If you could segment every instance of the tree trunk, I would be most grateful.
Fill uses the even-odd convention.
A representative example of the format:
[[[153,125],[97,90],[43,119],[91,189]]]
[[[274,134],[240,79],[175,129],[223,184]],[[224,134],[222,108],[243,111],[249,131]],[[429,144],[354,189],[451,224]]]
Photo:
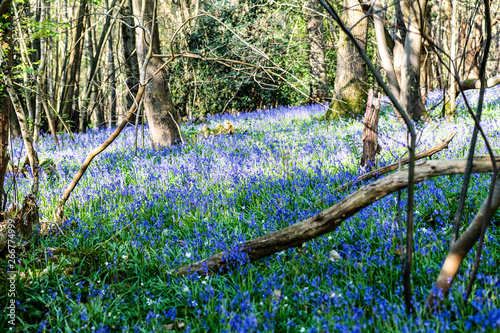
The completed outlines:
[[[88,126],[88,121],[90,112],[89,108],[93,106],[92,100],[95,99],[95,87],[96,85],[95,78],[92,74],[94,55],[94,44],[93,37],[96,33],[96,26],[92,27],[91,15],[86,17],[86,27],[89,27],[89,29],[85,36],[85,50],[86,56],[84,68],[88,69],[87,70],[84,80],[86,89],[84,91],[83,100],[81,104],[82,106],[79,113],[79,126],[78,131],[81,133],[85,133]],[[92,11],[92,8],[89,10]]]
[[[35,124],[33,136],[34,142],[37,143],[39,138],[42,115],[42,111],[43,107],[42,102],[46,95],[46,74],[47,52],[46,43],[47,45],[47,37],[40,37],[40,45],[39,49],[40,61],[38,69],[38,73],[36,78],[38,94],[36,96],[35,111]],[[39,21],[41,26],[45,20],[46,7],[45,2],[47,0],[40,0],[40,14]],[[49,124],[52,124],[52,120],[50,118],[46,120],[48,120]],[[53,136],[55,135],[55,132],[52,132]],[[51,125],[51,132],[53,129]]]
[[[124,72],[126,79],[126,84],[129,90],[126,94],[127,109],[130,109],[134,100],[134,96],[136,96],[139,86],[139,73],[138,54],[135,53],[136,45],[136,38],[135,31],[127,26],[126,24],[122,23],[121,26],[121,35],[123,47],[124,68]],[[132,10],[132,0],[126,0],[126,6],[122,7],[121,12],[124,21],[131,26],[135,25]],[[134,115],[131,119],[135,124],[135,115]]]
[[[393,32],[394,44],[393,59],[394,65],[394,69],[397,79],[398,85],[401,85],[401,72],[404,65],[404,52],[405,54],[404,46],[405,44],[407,31],[406,28],[407,19],[405,20],[401,5],[403,1],[396,1],[394,4],[394,17],[396,28],[392,29],[396,31]],[[393,93],[400,99],[400,94]],[[405,103],[400,102],[403,107]]]
[[[88,72],[88,80],[84,94],[84,107],[82,108],[81,119],[85,120],[80,122],[80,132],[85,132],[91,113],[95,106],[97,95],[97,89],[93,88],[98,86],[96,82],[99,64],[104,50],[104,44],[108,39],[111,33],[115,20],[111,20],[110,16],[106,16],[105,23],[98,43],[93,42],[96,46],[94,52],[89,56],[90,60]],[[101,126],[105,125],[100,113],[97,113],[96,118],[97,126]],[[115,7],[116,0],[111,3],[111,8]],[[112,14],[108,7],[107,2],[106,5],[107,11]]]
[[[342,32],[338,44],[337,61],[334,94],[334,99],[330,108],[327,114],[327,118],[332,119],[338,117],[351,117],[363,114],[367,99],[366,72],[366,65],[351,40]],[[362,47],[366,49],[367,34],[368,22],[358,0],[344,0],[343,20],[347,27],[351,28],[351,32]]]
[[[456,65],[456,61],[457,47],[456,43],[457,31],[457,20],[458,2],[457,0],[453,0],[452,11],[451,15],[452,15],[451,29],[450,46],[450,86],[448,95],[445,101],[445,116],[448,118],[454,118],[455,114],[456,102],[456,86],[458,71]]]
[[[403,66],[402,66],[400,83],[401,85],[401,95],[400,100],[402,105],[404,105],[409,115],[415,120],[419,120],[423,118],[424,114],[424,107],[421,96],[420,77],[422,42],[421,33],[424,27],[425,12],[428,8],[427,4],[427,0],[408,0],[403,3],[403,13],[405,18],[407,31],[404,47]]]
[[[395,2],[395,20],[398,27],[398,33],[393,36],[394,47],[392,61],[388,49],[387,37],[384,31],[383,23],[385,19],[381,7],[375,3],[375,18],[374,23],[378,50],[382,66],[385,70],[388,82],[392,92],[399,100],[399,102],[405,111],[415,120],[421,119],[424,115],[425,111],[421,96],[420,76],[422,41],[421,34],[424,24],[423,20],[425,13],[419,11],[427,9],[427,0],[421,0],[416,1],[406,0],[400,4],[399,2]]]
[[[428,41],[426,40],[422,42],[421,58],[420,60],[421,64],[420,81],[424,84],[420,90],[420,94],[423,104],[425,105],[427,93],[431,90],[431,84],[430,80],[432,68],[431,66],[432,58],[433,53],[431,52],[431,48]],[[432,23],[430,12],[431,14],[431,4],[427,4],[427,6],[425,9],[425,16],[424,18],[426,23],[424,23],[422,28],[425,35],[430,36],[432,30],[431,21]]]
[[[35,47],[34,49],[35,51],[30,56],[29,52],[27,42],[30,38],[29,34],[24,32],[21,26],[21,18],[19,10],[17,8],[15,2],[13,5],[17,26],[16,30],[18,35],[19,41],[19,46],[20,50],[21,60],[23,64],[26,68],[31,68],[31,60],[37,58],[38,54]],[[29,125],[31,129],[35,118],[35,110],[32,104],[32,95],[31,90],[32,74],[28,71],[23,71],[23,85],[19,88],[22,92],[24,99],[21,99],[21,103],[24,103],[30,123]],[[29,11],[24,13],[20,12],[24,16],[29,16]],[[29,48],[31,52],[31,50],[35,45]]]
[[[322,12],[322,7],[318,2],[318,0],[309,0],[307,4],[309,10],[307,13],[307,27],[309,51],[310,95],[311,100],[315,102],[324,102],[328,99],[329,95],[325,57],[325,53],[323,31],[323,16],[318,14]]]
[[[380,94],[379,92],[378,100],[374,108],[373,103],[373,89],[370,89],[368,96],[365,116],[364,123],[364,127],[362,140],[363,144],[363,152],[360,164],[362,168],[365,167],[369,171],[375,166],[376,156],[380,149],[377,139],[378,131],[379,108],[380,102]]]
[[[79,115],[75,112],[74,103],[75,92],[77,89],[79,83],[78,81],[83,48],[84,44],[84,39],[82,36],[85,29],[85,16],[87,12],[88,4],[87,0],[80,0],[80,3],[76,21],[76,26],[71,45],[72,49],[68,61],[68,65],[66,69],[66,79],[62,89],[61,97],[60,114],[65,120],[73,120],[73,123],[69,125],[74,130],[78,128],[78,123]]]
[[[164,69],[159,71],[155,76],[155,71],[162,66],[163,62],[158,57],[152,57],[144,71],[144,77],[141,72],[141,80],[150,80],[146,86],[143,101],[145,114],[147,118],[152,142],[155,149],[159,149],[162,147],[168,147],[181,141],[180,129],[175,120],[174,109],[168,84],[168,73]],[[161,54],[158,26],[153,20],[156,16],[155,0],[149,0],[141,1],[139,0],[133,0],[134,14],[140,24],[144,25],[152,34],[151,38],[143,29],[137,29],[136,44],[136,48],[141,64],[147,56],[149,44],[152,49],[153,54]]]
[[[460,31],[459,33],[460,39],[457,44],[462,53],[456,56],[462,58],[460,62],[462,71],[462,78],[469,79],[475,79],[479,78],[479,54],[481,50],[481,45],[483,41],[482,35],[483,33],[483,15],[479,12],[469,21],[467,17],[462,17],[462,21],[460,25]]]
[[[32,195],[36,198],[38,192],[39,182],[39,168],[38,157],[33,145],[33,141],[26,117],[25,111],[17,93],[14,88],[14,85],[10,75],[10,68],[5,68],[3,68],[2,76],[6,89],[10,97],[11,102],[19,123],[23,140],[29,160],[33,177],[33,182],[31,192]],[[3,54],[0,51],[0,62],[8,62]]]
[[[115,70],[114,59],[113,44],[112,33],[110,32],[108,36],[108,74],[110,94],[109,95],[110,118],[109,127],[115,127],[117,122],[116,115],[116,83]],[[107,11],[109,9],[108,4],[108,0],[105,1]],[[104,126],[105,124],[98,123],[97,126]]]
[[[103,72],[100,67],[97,69],[96,78],[97,82],[101,82],[98,91],[94,96],[93,103],[93,109],[94,121],[97,126],[106,127],[106,110],[105,112],[106,106],[106,102],[104,94],[105,90],[104,84]]]
[[[6,207],[6,198],[4,190],[4,182],[9,160],[8,148],[9,128],[9,120],[11,109],[11,101],[5,85],[0,86],[1,93],[0,116],[0,211],[4,211]],[[6,61],[2,64],[1,73],[10,72],[13,65],[13,53],[12,30],[5,28],[2,32],[2,50],[7,50],[6,55]],[[5,12],[0,14],[0,21],[3,27],[12,26],[12,15],[8,14],[4,16]]]

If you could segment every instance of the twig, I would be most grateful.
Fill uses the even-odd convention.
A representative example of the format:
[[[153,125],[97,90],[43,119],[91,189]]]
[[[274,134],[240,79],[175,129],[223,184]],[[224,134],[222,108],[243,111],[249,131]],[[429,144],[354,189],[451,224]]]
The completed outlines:
[[[103,242],[98,243],[96,247],[88,253],[92,253],[96,251],[100,248],[107,243],[112,240],[127,228],[133,223],[137,221],[137,218],[135,218],[135,219],[125,226],[118,231],[110,238]]]

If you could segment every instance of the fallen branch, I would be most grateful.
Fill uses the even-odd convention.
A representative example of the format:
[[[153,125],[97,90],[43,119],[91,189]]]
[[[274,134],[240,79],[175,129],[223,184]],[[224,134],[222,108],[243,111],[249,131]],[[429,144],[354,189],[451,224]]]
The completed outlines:
[[[455,89],[459,90],[460,89],[464,91],[469,90],[471,90],[480,89],[481,85],[480,79],[478,78],[476,79],[472,79],[461,81],[462,82],[456,84],[457,88]],[[500,74],[487,79],[485,88],[491,88],[499,84],[500,84]]]
[[[93,149],[88,155],[75,176],[62,195],[56,208],[56,219],[58,223],[62,223],[64,218],[64,206],[66,202],[69,198],[72,192],[77,185],[80,180],[90,164],[95,157],[103,151],[116,139],[123,129],[128,123],[129,120],[132,116],[137,108],[137,106],[141,99],[145,89],[145,85],[140,85],[139,89],[134,102],[129,111],[127,115],[121,122],[109,138],[104,141],[100,146]]]
[[[300,247],[303,243],[332,231],[339,227],[343,221],[352,216],[360,210],[390,194],[407,187],[408,183],[408,170],[404,169],[361,188],[338,203],[331,207],[310,218],[292,225],[288,227],[248,241],[241,245],[239,252],[247,255],[249,261],[252,262],[289,248]],[[445,160],[425,161],[415,166],[415,184],[433,177],[447,175],[464,174],[467,162],[464,158]],[[173,273],[181,276],[196,272],[202,274],[206,274],[210,272],[221,272],[227,269],[233,253],[229,252],[221,252],[209,258],[179,268]],[[493,170],[492,159],[488,156],[475,157],[472,166],[472,173],[487,173]],[[495,156],[495,162],[500,163],[500,156]]]
[[[401,164],[397,162],[391,164],[372,171],[362,175],[355,180],[336,188],[333,192],[338,192],[346,190],[349,187],[355,184],[357,184],[363,181],[367,181],[378,176],[386,174],[399,168],[399,165],[403,166],[409,164],[409,158],[407,157],[401,160]],[[449,144],[456,134],[456,129],[445,139],[443,139],[441,143],[429,149],[415,155],[415,161],[428,157],[430,157],[440,151],[448,147]],[[321,203],[324,198],[322,198],[315,202],[315,204]]]
[[[439,275],[427,299],[427,309],[434,312],[439,306],[439,304],[448,294],[454,279],[459,269],[461,264],[465,257],[476,243],[480,237],[483,222],[489,210],[490,219],[500,205],[500,179],[496,179],[490,210],[488,206],[487,198],[483,203],[480,209],[475,217],[463,234],[450,246],[449,252],[443,264]]]

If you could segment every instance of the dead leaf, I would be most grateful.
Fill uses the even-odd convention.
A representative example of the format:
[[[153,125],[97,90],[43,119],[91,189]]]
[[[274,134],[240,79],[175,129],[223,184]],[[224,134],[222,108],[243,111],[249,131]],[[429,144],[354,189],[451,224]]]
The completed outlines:
[[[281,297],[281,291],[277,289],[273,291],[273,296],[274,294],[275,299],[279,301]]]

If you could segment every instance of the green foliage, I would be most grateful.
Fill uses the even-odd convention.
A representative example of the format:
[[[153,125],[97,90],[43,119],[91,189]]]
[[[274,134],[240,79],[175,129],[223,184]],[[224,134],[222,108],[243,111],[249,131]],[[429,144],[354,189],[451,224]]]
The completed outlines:
[[[290,4],[269,3],[263,0],[247,0],[238,2],[237,6],[231,6],[230,2],[220,1],[205,4],[205,10],[217,18],[201,17],[195,28],[191,29],[186,36],[186,47],[182,41],[176,46],[180,50],[187,49],[204,57],[226,59],[248,63],[255,67],[231,63],[231,68],[223,65],[219,62],[188,59],[181,60],[173,65],[171,84],[174,103],[184,116],[190,110],[194,116],[224,112],[238,112],[280,105],[293,105],[305,102],[308,91],[309,74],[305,22],[305,16],[300,12],[295,12]],[[283,80],[293,82],[294,87]],[[196,101],[192,100],[196,90]],[[272,69],[264,70],[264,66]],[[225,22],[225,27],[219,21]]]

